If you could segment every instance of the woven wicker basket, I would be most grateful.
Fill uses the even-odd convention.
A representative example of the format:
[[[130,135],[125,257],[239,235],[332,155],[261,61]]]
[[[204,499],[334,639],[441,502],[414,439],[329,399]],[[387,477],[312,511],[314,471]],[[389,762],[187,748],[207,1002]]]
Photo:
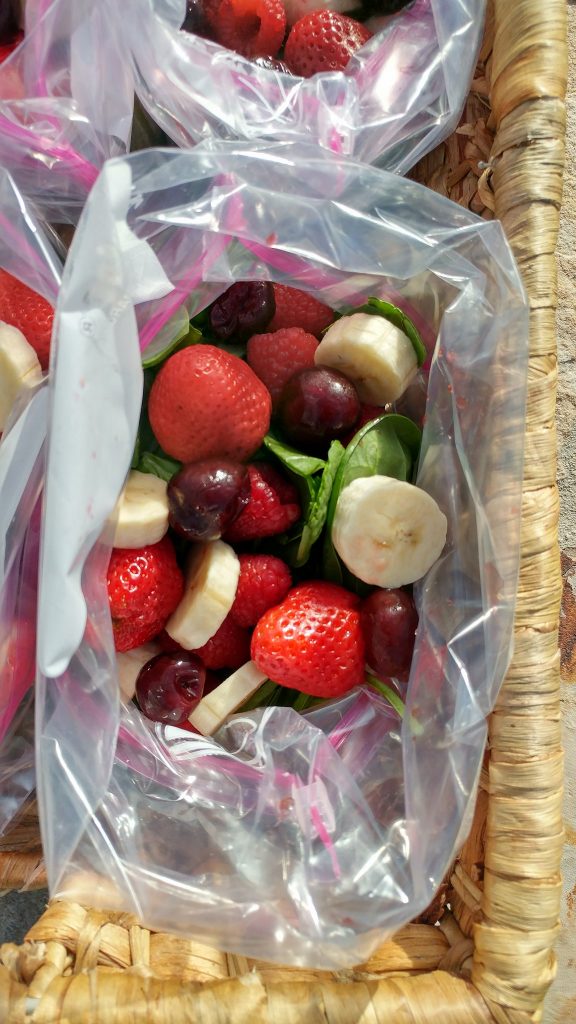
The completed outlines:
[[[331,974],[250,962],[166,934],[152,934],[126,913],[93,911],[73,902],[53,902],[21,946],[6,945],[0,948],[0,1021],[15,1024],[135,1024],[139,1022],[202,1022],[206,1024],[385,1024],[523,1024],[541,1019],[542,1000],[554,974],[553,944],[558,930],[560,891],[559,865],[563,838],[561,811],[562,760],[560,730],[557,634],[561,585],[557,541],[558,498],[555,483],[555,328],[556,272],[554,256],[562,184],[565,83],[566,79],[565,0],[494,0],[478,69],[461,126],[448,142],[420,163],[413,176],[486,217],[499,216],[513,246],[531,302],[531,337],[521,566],[513,661],[490,724],[490,738],[471,835],[431,909],[355,970]],[[45,885],[34,807],[28,809],[0,849],[0,889]]]

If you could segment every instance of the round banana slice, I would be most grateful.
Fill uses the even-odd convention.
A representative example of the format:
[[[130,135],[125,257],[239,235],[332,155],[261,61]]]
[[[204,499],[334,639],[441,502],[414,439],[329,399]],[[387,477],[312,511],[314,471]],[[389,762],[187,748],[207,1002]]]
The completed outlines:
[[[417,356],[413,346],[406,334],[381,316],[362,313],[356,313],[342,318],[331,325],[324,335],[315,353],[315,363],[340,371],[354,383],[362,402],[377,405],[385,405],[396,400],[402,395],[418,372]]]
[[[131,471],[118,503],[116,525],[113,545],[117,548],[139,548],[159,542],[168,530],[169,510],[167,495],[167,483],[154,475],[137,471]]]
[[[364,582],[384,588],[395,588],[414,582],[424,576],[441,554],[446,541],[447,519],[433,498],[426,492],[414,485],[385,476],[376,476],[357,478],[344,488],[337,502],[332,529],[332,541],[339,556],[350,571]]]
[[[199,545],[193,550],[188,567],[184,594],[180,603],[166,625],[166,632],[185,649],[194,650],[204,645],[216,632],[222,624],[234,602],[240,571],[240,562],[232,547],[220,540]]]
[[[42,370],[36,353],[20,330],[0,321],[0,433],[4,430],[14,402],[22,387],[31,388],[42,380]]]

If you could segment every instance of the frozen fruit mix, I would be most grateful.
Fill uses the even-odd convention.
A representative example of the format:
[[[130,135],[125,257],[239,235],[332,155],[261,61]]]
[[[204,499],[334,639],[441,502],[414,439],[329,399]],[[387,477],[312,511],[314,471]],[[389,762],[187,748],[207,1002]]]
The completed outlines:
[[[382,689],[406,682],[418,619],[408,585],[424,575],[443,550],[447,519],[430,496],[412,484],[421,435],[415,423],[394,411],[394,403],[416,378],[426,353],[414,324],[395,305],[373,298],[358,308],[336,311],[297,287],[238,281],[192,321],[195,328],[175,352],[172,343],[145,374],[145,397],[132,468],[117,508],[116,531],[123,544],[113,550],[107,577],[116,650],[128,651],[154,640],[162,653],[145,662],[136,685],[136,697],[145,716],[178,725],[189,720],[196,731],[211,731],[235,709],[279,701],[302,710],[320,700],[336,697],[363,683]]]
[[[302,77],[310,77],[319,72],[344,71],[351,58],[374,34],[366,22],[375,15],[393,15],[408,4],[411,0],[189,0],[183,30],[208,38],[270,69]]]

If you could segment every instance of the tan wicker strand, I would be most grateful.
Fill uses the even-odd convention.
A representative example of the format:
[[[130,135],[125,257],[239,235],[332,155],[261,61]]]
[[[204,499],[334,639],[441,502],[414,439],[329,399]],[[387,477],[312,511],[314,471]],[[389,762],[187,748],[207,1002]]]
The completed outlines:
[[[539,703],[524,704],[520,715],[507,701],[508,679],[496,714],[490,720],[490,798],[487,820],[485,873],[482,905],[483,921],[476,926],[472,979],[488,1001],[500,1007],[495,1017],[511,1023],[521,1011],[539,1018],[541,1002],[555,970],[551,946],[557,931],[561,887],[558,872],[562,835],[558,661],[550,657],[550,633],[555,634],[561,581],[555,525],[559,506],[554,489],[555,471],[554,384],[556,348],[551,319],[544,333],[542,319],[531,318],[531,378],[528,391],[523,544],[516,625],[530,630],[530,649],[520,646],[522,675],[516,676],[514,660],[509,677],[516,697],[519,689],[538,692]],[[491,184],[495,195],[495,210],[515,251],[533,309],[556,308],[556,266],[554,258],[563,175],[563,101],[566,79],[565,46],[565,4],[497,4],[492,69],[492,111],[498,130],[492,160]],[[537,520],[542,528],[540,543],[525,543]],[[545,693],[540,687],[540,650],[547,664]],[[539,71],[532,76],[527,72],[537,51]],[[530,786],[517,787],[520,778],[530,781]]]
[[[431,925],[443,913],[439,927],[410,924],[357,969],[335,975],[279,967],[209,950],[193,941],[149,932],[127,914],[98,912],[69,902],[53,902],[21,947],[0,948],[0,1020],[16,1024],[136,1024],[142,1022],[221,1024],[525,1024],[540,1020],[542,999],[554,973],[553,943],[557,934],[560,890],[558,871],[562,841],[558,631],[560,584],[557,538],[558,501],[555,484],[555,337],[556,273],[554,257],[563,165],[565,62],[565,1],[496,0],[489,4],[486,35],[471,93],[458,129],[443,145],[421,161],[412,176],[489,219],[496,214],[502,221],[518,259],[531,310],[521,568],[515,628],[515,653],[490,726],[490,742],[471,831],[451,875],[448,896],[452,912],[443,911],[444,897],[429,912]]]

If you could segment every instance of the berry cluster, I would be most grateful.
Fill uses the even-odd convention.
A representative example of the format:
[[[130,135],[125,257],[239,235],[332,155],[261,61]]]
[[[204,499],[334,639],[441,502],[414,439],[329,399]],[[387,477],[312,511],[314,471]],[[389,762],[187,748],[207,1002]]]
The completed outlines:
[[[318,72],[345,70],[350,59],[372,36],[370,29],[357,18],[349,16],[346,11],[362,17],[370,13],[369,9],[363,10],[361,0],[282,0],[191,0],[182,29],[210,38],[224,46],[252,59],[267,68],[303,77],[310,77]]]

